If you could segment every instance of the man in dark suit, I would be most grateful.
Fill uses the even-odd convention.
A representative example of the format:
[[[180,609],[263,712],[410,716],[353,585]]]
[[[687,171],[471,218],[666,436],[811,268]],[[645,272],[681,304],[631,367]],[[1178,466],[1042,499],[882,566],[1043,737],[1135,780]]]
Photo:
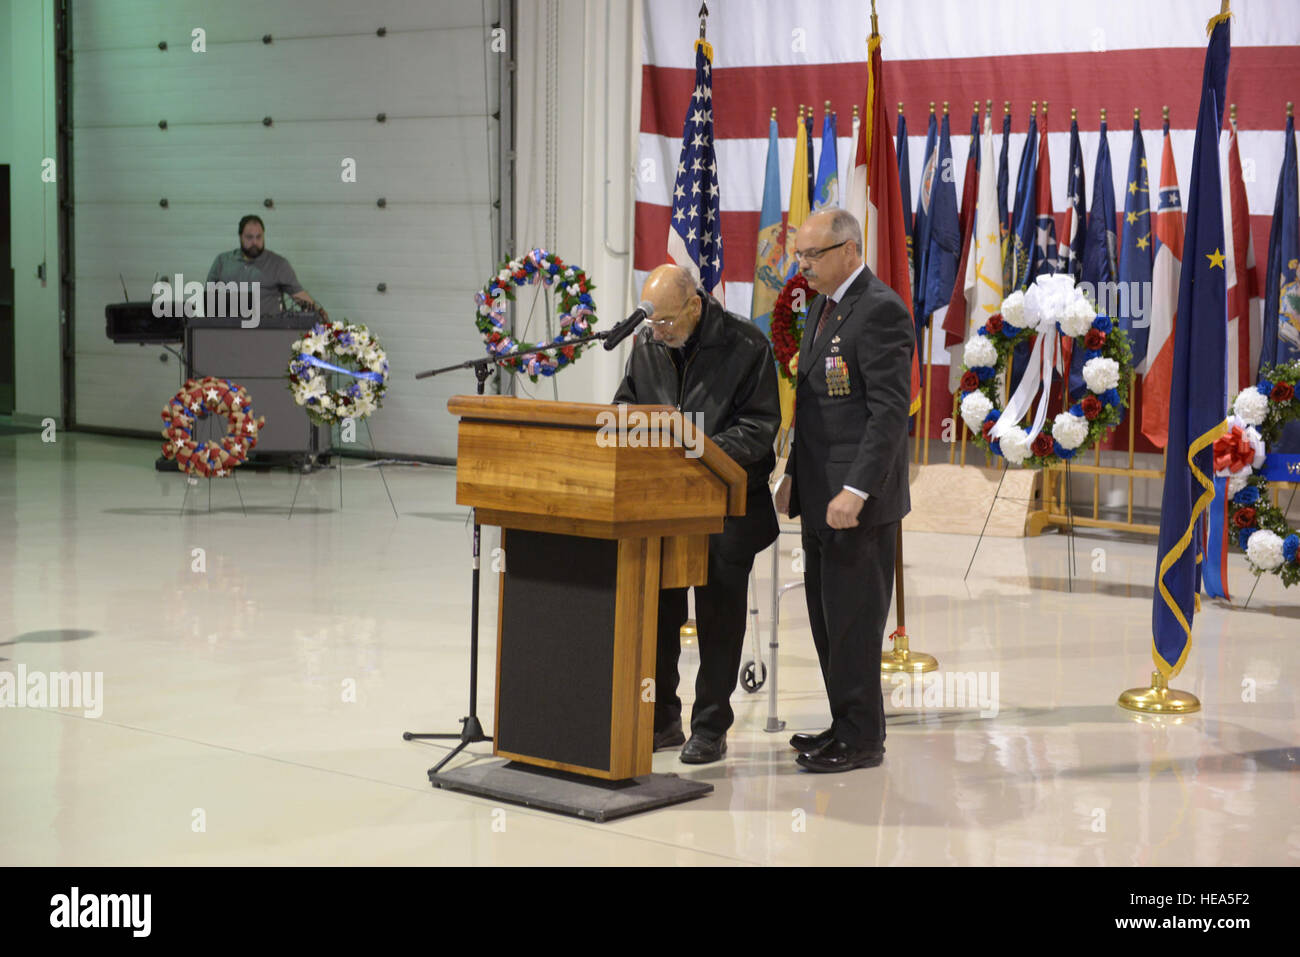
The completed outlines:
[[[796,234],[795,252],[803,275],[818,294],[809,307],[797,365],[794,441],[784,476],[776,492],[776,508],[791,517],[802,516],[805,588],[811,628],[829,699],[833,724],[820,734],[795,734],[791,740],[799,765],[811,771],[832,772],[879,765],[884,755],[885,724],[880,679],[880,655],[891,598],[899,523],[910,509],[907,443],[911,366],[915,340],[911,316],[898,295],[863,265],[861,224],[845,210],[827,210],[810,216]]]
[[[687,589],[661,590],[658,611],[654,749],[685,743],[679,758],[686,763],[709,763],[721,759],[726,750],[726,733],[734,718],[729,699],[736,687],[746,625],[748,579],[755,555],[777,539],[779,529],[768,484],[775,465],[773,443],[781,420],[774,359],[766,337],[750,322],[727,312],[717,300],[699,288],[689,270],[667,263],[653,270],[643,286],[643,298],[654,306],[653,316],[638,335],[614,403],[671,405],[694,418],[695,424],[748,474],[746,514],[726,519],[722,533],[710,535],[706,585],[694,588],[700,660],[689,742],[681,728],[681,703],[677,694],[680,627],[687,619]]]

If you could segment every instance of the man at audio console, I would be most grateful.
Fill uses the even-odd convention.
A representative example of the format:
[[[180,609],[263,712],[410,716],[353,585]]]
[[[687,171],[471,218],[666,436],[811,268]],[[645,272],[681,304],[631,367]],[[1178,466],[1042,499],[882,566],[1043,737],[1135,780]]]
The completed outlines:
[[[260,291],[260,316],[276,315],[283,310],[281,295],[287,295],[320,313],[322,319],[328,320],[328,315],[302,287],[288,261],[282,256],[265,248],[265,227],[259,216],[246,214],[239,222],[240,248],[219,254],[215,259],[207,277],[208,282],[258,283]]]

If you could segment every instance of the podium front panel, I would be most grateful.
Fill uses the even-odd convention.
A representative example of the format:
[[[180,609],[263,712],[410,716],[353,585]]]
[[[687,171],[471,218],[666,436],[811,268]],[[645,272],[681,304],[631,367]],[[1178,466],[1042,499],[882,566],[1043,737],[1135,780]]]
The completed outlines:
[[[614,667],[618,554],[618,541],[509,529],[505,534],[505,572],[502,584],[495,743],[496,753],[566,767],[610,771],[612,686]]]

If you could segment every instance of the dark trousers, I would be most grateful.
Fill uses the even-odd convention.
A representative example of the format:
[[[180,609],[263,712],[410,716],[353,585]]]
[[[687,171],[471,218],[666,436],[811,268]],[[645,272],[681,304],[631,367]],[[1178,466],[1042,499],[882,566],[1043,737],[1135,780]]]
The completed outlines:
[[[835,738],[856,749],[884,745],[885,724],[881,683],[880,658],[893,587],[899,522],[840,530],[802,528],[806,598],[812,632],[828,696]]]
[[[722,736],[733,723],[734,715],[729,699],[736,687],[746,628],[748,579],[753,559],[742,565],[721,559],[711,547],[708,563],[708,585],[695,587],[695,606],[700,664],[696,680],[696,694],[690,725],[691,732],[712,740]],[[661,730],[681,718],[681,702],[677,692],[679,682],[680,628],[687,618],[687,589],[662,589],[659,597],[654,729]]]

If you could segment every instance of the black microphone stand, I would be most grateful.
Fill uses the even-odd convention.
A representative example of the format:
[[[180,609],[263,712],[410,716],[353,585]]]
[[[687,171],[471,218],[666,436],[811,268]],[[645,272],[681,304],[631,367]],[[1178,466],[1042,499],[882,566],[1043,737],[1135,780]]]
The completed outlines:
[[[402,738],[407,741],[418,739],[458,739],[460,743],[428,772],[430,779],[469,744],[493,741],[492,737],[485,734],[477,712],[477,694],[479,627],[480,561],[481,528],[477,520],[477,510],[472,508],[471,515],[473,523],[472,544],[472,578],[470,640],[470,664],[469,715],[460,719],[463,729],[457,733],[423,733],[403,732]],[[457,370],[473,369],[477,382],[476,394],[483,395],[485,383],[495,367],[505,361],[520,357],[584,344],[608,338],[614,330],[610,330],[544,346],[492,356],[477,358],[453,365],[418,373],[414,378],[422,379]]]

